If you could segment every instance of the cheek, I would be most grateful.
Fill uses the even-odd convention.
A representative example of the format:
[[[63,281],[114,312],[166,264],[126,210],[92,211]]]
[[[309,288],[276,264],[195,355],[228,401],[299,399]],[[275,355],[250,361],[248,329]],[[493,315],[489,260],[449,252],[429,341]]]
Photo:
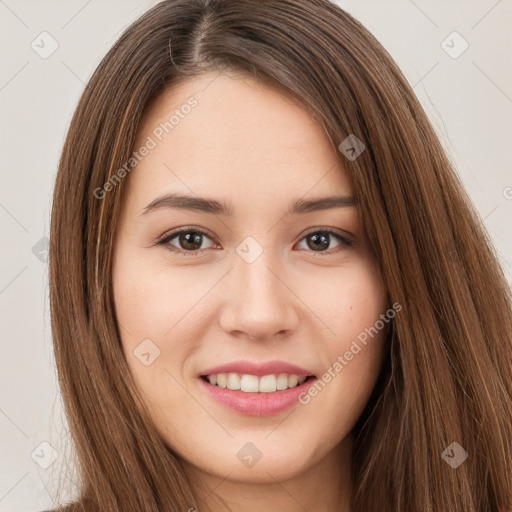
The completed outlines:
[[[212,276],[207,277],[201,269],[192,266],[173,270],[160,259],[156,260],[145,257],[125,257],[120,253],[119,261],[114,267],[113,278],[114,296],[118,321],[126,328],[124,332],[125,336],[123,340],[131,344],[140,342],[141,337],[157,338],[160,342],[174,339],[176,333],[185,325],[192,328],[195,323],[193,319],[201,309],[200,299],[212,286]]]
[[[136,248],[130,249],[130,257],[121,249],[113,270],[113,285],[116,314],[120,328],[122,343],[127,361],[139,389],[151,403],[154,415],[159,415],[160,407],[183,403],[188,397],[178,382],[184,382],[193,352],[197,350],[198,342],[204,338],[204,324],[205,310],[208,306],[208,293],[222,275],[222,271],[207,273],[207,267],[190,266],[173,269],[164,258],[154,259],[145,254],[138,258]]]
[[[190,413],[189,409],[181,407],[190,398],[182,386],[186,363],[195,347],[194,340],[201,339],[200,323],[194,319],[199,313],[201,305],[198,300],[211,286],[208,281],[200,285],[201,281],[192,269],[171,271],[168,265],[164,266],[161,261],[152,261],[146,257],[137,258],[133,256],[134,248],[129,257],[120,250],[118,259],[113,268],[113,286],[115,306],[124,352],[134,380],[143,400],[147,405],[157,427],[167,424],[166,415],[178,408],[182,409],[181,419],[185,421]],[[173,437],[167,432],[168,439]]]
[[[320,377],[315,389],[310,389],[308,395],[303,397],[304,407],[311,407],[311,415],[322,415],[322,411],[332,412],[325,419],[329,436],[348,432],[361,414],[369,398],[379,374],[384,356],[386,335],[392,316],[386,316],[388,303],[386,291],[375,266],[369,262],[363,261],[345,272],[340,272],[338,279],[331,280],[316,297],[317,304],[321,304],[322,318],[332,331],[324,340],[323,353],[324,372]]]
[[[337,275],[331,276],[329,281],[316,288],[316,302],[325,322],[331,329],[331,334],[334,342],[328,346],[336,351],[341,350],[367,328],[371,327],[387,309],[387,293],[376,267],[371,261],[361,260],[360,262],[340,271]],[[332,354],[331,350],[327,351]]]

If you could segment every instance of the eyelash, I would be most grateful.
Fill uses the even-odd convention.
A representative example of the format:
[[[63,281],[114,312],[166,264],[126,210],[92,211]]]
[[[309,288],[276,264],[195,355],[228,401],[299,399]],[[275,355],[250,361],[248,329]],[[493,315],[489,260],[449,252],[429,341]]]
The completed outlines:
[[[206,249],[202,249],[194,251],[188,251],[177,248],[169,243],[170,241],[183,233],[190,233],[192,232],[210,238],[213,242],[215,237],[207,231],[190,226],[165,234],[161,239],[156,242],[156,246],[166,245],[170,251],[188,256],[193,256]],[[340,242],[339,248],[333,252],[336,253],[343,250],[347,247],[353,247],[353,241],[328,228],[316,228],[308,232],[301,238],[300,242],[310,235],[321,233],[331,235]],[[307,251],[317,254],[333,254],[332,252],[324,251]]]

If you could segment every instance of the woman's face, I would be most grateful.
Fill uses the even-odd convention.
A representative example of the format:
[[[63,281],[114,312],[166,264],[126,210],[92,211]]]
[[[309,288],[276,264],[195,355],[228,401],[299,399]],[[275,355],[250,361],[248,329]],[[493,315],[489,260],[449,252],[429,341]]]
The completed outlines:
[[[113,277],[116,310],[127,360],[157,428],[165,442],[202,473],[249,482],[281,481],[308,470],[322,461],[335,460],[367,402],[378,375],[384,352],[385,328],[359,342],[386,310],[386,293],[368,249],[357,208],[350,200],[353,190],[337,154],[319,123],[282,92],[242,76],[208,73],[168,89],[150,105],[140,125],[135,149],[139,162],[130,174],[115,246]],[[336,196],[346,199],[322,202],[318,200]]]

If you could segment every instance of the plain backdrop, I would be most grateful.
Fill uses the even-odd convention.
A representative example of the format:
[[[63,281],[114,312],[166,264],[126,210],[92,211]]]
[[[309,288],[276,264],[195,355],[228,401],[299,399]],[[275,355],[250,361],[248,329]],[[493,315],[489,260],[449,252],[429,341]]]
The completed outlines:
[[[1,249],[0,256],[0,330],[2,337],[0,368],[0,509],[4,512],[37,512],[55,505],[59,480],[66,496],[73,494],[75,476],[72,466],[63,466],[72,453],[56,381],[48,309],[47,259],[44,246],[48,237],[52,190],[61,148],[73,111],[85,84],[102,57],[125,28],[155,2],[139,0],[45,0],[0,0],[0,171],[1,175],[0,204]],[[512,274],[512,239],[510,223],[512,216],[512,175],[510,166],[512,146],[512,74],[510,70],[512,10],[511,0],[457,0],[447,1],[408,0],[350,0],[338,2],[370,30],[397,61],[424,106],[493,239],[510,283]]]

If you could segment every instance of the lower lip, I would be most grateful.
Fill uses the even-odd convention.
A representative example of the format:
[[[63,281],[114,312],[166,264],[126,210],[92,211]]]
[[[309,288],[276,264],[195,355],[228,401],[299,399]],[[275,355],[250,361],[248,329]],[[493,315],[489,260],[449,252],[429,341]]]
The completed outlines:
[[[297,404],[300,395],[307,392],[308,388],[318,379],[310,378],[296,387],[270,393],[258,392],[244,392],[239,390],[235,391],[227,388],[221,388],[206,381],[202,378],[199,378],[201,383],[215,400],[227,407],[241,414],[256,416],[266,416],[279,413]]]

